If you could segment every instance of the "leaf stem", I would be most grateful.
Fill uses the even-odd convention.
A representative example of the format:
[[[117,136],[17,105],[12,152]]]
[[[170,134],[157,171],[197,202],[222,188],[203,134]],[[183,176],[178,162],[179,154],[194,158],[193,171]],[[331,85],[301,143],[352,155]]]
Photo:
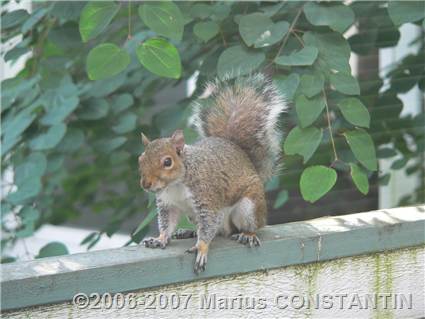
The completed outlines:
[[[131,20],[131,0],[129,0],[128,3],[128,33],[127,38],[129,41],[132,37],[131,26],[132,21]]]
[[[325,90],[326,89],[322,89],[322,91],[324,98],[326,110],[327,120],[331,143],[334,155],[334,161],[337,161],[338,159],[334,140],[332,131],[330,115],[328,104],[327,97]]]

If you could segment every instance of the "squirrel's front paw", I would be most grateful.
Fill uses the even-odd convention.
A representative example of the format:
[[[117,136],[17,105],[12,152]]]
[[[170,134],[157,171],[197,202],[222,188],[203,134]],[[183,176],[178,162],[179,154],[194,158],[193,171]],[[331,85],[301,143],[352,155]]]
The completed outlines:
[[[150,248],[160,248],[164,249],[166,246],[168,242],[168,241],[160,237],[151,237],[144,239],[142,242],[145,247]]]

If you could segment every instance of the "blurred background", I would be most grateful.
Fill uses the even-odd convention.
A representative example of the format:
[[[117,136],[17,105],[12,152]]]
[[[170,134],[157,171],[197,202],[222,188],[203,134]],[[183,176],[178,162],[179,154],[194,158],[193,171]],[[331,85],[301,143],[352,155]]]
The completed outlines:
[[[424,104],[425,72],[424,27],[425,3],[421,1],[401,1],[287,2],[162,2],[112,1],[98,2],[70,1],[2,1],[1,6],[1,163],[2,263],[97,249],[113,248],[138,243],[147,234],[156,234],[156,214],[152,196],[140,190],[137,158],[143,149],[140,139],[141,130],[150,138],[169,135],[177,128],[184,128],[187,143],[196,141],[197,135],[187,124],[191,103],[207,81],[234,69],[245,75],[259,70],[269,75],[291,105],[289,113],[283,116],[281,126],[287,138],[282,146],[284,169],[267,186],[270,225],[327,216],[361,212],[425,202],[425,170],[424,163],[425,129]],[[317,193],[307,195],[300,187],[300,178],[308,168],[316,165],[328,167],[338,173],[335,185],[327,185],[326,178],[317,180]],[[168,70],[160,63],[165,59],[172,67]],[[191,227],[186,220],[181,220],[181,227]]]

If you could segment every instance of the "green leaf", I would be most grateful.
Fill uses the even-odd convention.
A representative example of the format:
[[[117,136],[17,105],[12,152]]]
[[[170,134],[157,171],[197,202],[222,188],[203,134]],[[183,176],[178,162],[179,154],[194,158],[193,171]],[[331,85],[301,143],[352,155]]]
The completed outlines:
[[[46,113],[40,120],[41,123],[45,125],[53,125],[61,123],[62,121],[76,109],[79,104],[79,100],[78,96],[69,97],[65,97],[61,95],[57,95],[58,99],[56,99],[54,103],[50,105]]]
[[[304,128],[312,124],[319,116],[322,112],[325,107],[325,100],[322,95],[317,96],[309,99],[303,95],[299,95],[296,99],[296,110],[299,121],[302,128]]]
[[[32,178],[28,180],[26,180],[23,184],[19,186],[17,191],[9,194],[6,198],[7,201],[15,205],[19,205],[26,201],[27,200],[32,198],[38,195],[41,190],[42,187],[41,182],[39,178]]]
[[[180,57],[179,53],[176,47],[175,47],[164,39],[154,38],[144,42],[137,48],[136,53],[141,64],[151,72],[160,76],[176,79],[181,78],[182,69]]]
[[[343,133],[351,149],[355,156],[360,162],[363,165],[368,169],[372,171],[377,170],[377,163],[375,147],[373,141],[371,137],[365,130],[361,129],[350,131]]]
[[[355,164],[350,164],[351,170],[351,176],[354,183],[360,192],[365,195],[367,194],[369,190],[369,186],[368,177],[365,171],[360,167]]]
[[[111,103],[112,107],[112,111],[115,115],[116,114],[127,109],[134,104],[134,99],[132,95],[128,93],[123,93],[125,94],[113,95]]]
[[[391,168],[391,169],[396,170],[402,169],[402,168],[406,166],[406,165],[409,160],[409,158],[407,157],[403,157],[401,158],[396,160],[392,163]]]
[[[152,208],[154,209],[151,209],[147,216],[146,216],[133,233],[132,235],[135,235],[141,231],[153,221],[157,214],[157,212],[156,208]]]
[[[127,137],[117,137],[113,138],[106,138],[98,140],[95,144],[95,148],[101,152],[105,153],[109,153],[118,148],[122,145],[127,141]]]
[[[279,65],[288,66],[299,66],[312,65],[316,59],[318,55],[318,49],[314,47],[310,46],[305,46],[305,47],[298,51],[292,53],[288,56],[281,55],[275,59],[275,63]]]
[[[20,211],[18,215],[20,217],[21,221],[23,227],[16,231],[15,235],[19,238],[24,238],[32,236],[34,233],[35,228],[35,224],[39,218],[41,216],[40,215],[39,211],[29,206],[27,206],[20,210]]]
[[[50,243],[42,247],[39,252],[36,258],[42,258],[56,256],[65,255],[69,254],[68,250],[64,244],[59,242],[50,242]]]
[[[75,128],[70,128],[72,129],[68,129],[63,139],[57,148],[58,151],[64,153],[69,153],[77,151],[82,145],[84,142],[84,133],[81,129]]]
[[[87,120],[97,120],[104,117],[108,114],[109,110],[109,104],[106,99],[100,98],[91,98],[86,101],[82,107],[78,110],[77,115],[80,119]]]
[[[162,1],[160,2],[149,2],[144,4],[139,7],[139,16],[148,27],[153,31],[160,35],[179,41],[182,39],[184,28],[184,19],[182,13],[177,5],[170,1]]]
[[[191,16],[194,18],[206,19],[207,18],[210,16],[212,7],[210,5],[203,3],[196,3],[191,7],[190,12]]]
[[[28,180],[32,178],[40,178],[45,173],[47,166],[47,161],[46,157],[43,153],[35,152],[37,153],[32,153],[24,160],[22,164],[18,165],[15,169],[15,177],[14,181],[16,185],[20,186],[24,184]]]
[[[97,46],[90,51],[87,57],[87,71],[88,75],[91,80],[99,80],[108,78],[113,76],[121,72],[126,69],[130,62],[130,57],[128,53],[114,44],[110,43],[104,43]]]
[[[316,166],[311,166],[305,169],[302,174],[300,181],[300,188],[302,196],[306,201],[313,203],[322,197],[332,189],[336,182],[337,178],[337,173],[333,169],[320,165]]]
[[[348,5],[327,3],[325,4],[313,2],[308,2],[304,7],[304,13],[308,21],[312,24],[316,26],[328,26],[334,30],[343,33],[349,26],[353,24],[355,16],[353,11]]]
[[[388,12],[390,17],[396,26],[398,26],[404,23],[413,22],[417,21],[425,17],[425,3],[422,1],[388,1]]]
[[[129,112],[120,116],[117,122],[117,124],[112,127],[112,130],[118,134],[123,134],[131,131],[135,129],[136,128],[137,120],[137,116],[133,113]]]
[[[234,78],[234,77],[248,74],[255,70],[264,62],[265,58],[265,53],[258,51],[249,51],[240,46],[241,45],[238,45],[225,49],[221,54],[218,60],[217,69],[218,76],[221,78]]]
[[[88,3],[83,9],[81,13],[79,25],[79,29],[83,42],[86,42],[91,39],[97,36],[107,27],[119,10],[120,6],[116,4],[112,1],[93,1]]]
[[[303,74],[300,79],[300,85],[299,85],[297,93],[299,92],[299,94],[304,94],[306,97],[311,98],[319,93],[323,90],[324,86],[324,78],[322,74],[317,72],[316,72],[312,74]]]
[[[351,74],[351,69],[349,61],[351,50],[347,41],[342,35],[336,32],[328,32],[322,33],[309,31],[304,33],[303,38],[305,45],[316,47],[319,51],[319,55],[318,59],[325,63],[328,70],[336,70],[344,73]]]
[[[36,24],[50,11],[50,8],[46,7],[42,7],[32,12],[32,13],[30,17],[24,22],[21,28],[21,32],[24,34],[33,29]]]
[[[341,73],[337,73],[335,74],[331,74],[330,77],[330,83],[334,86],[336,90],[342,93],[350,95],[359,95],[360,93],[360,88],[357,79],[348,74]]]
[[[288,201],[289,197],[288,191],[287,190],[283,190],[279,192],[276,198],[275,202],[273,206],[274,209],[277,209],[281,207]]]
[[[7,13],[1,16],[1,26],[2,30],[4,30],[15,27],[21,24],[29,18],[30,16],[26,10],[22,9],[18,9]]]
[[[397,153],[394,149],[390,148],[388,148],[382,147],[377,150],[377,157],[380,158],[389,158],[393,157],[397,155]]]
[[[281,21],[275,24],[268,16],[262,13],[256,12],[248,15],[244,15],[240,18],[239,25],[239,32],[242,38],[248,47],[253,45],[257,48],[262,47],[269,46],[274,44],[281,40],[289,30],[289,23],[285,21]]]
[[[219,25],[216,23],[212,21],[209,21],[205,22],[199,22],[194,25],[193,29],[193,33],[204,42],[207,42],[218,34],[219,30]]]
[[[309,160],[319,146],[323,136],[323,131],[318,129],[315,127],[310,127],[303,129],[296,126],[289,133],[285,140],[284,145],[284,150],[285,154],[290,155],[300,154],[303,158],[305,163]]]
[[[288,76],[283,76],[281,75],[277,77],[275,77],[273,81],[275,86],[277,87],[280,92],[286,99],[291,100],[292,100],[300,82],[300,78],[298,74],[296,73],[292,73]]]
[[[31,139],[29,143],[29,147],[33,150],[46,150],[54,148],[61,141],[65,134],[67,129],[66,125],[61,123],[51,127],[44,133],[38,134],[35,138]]]
[[[354,125],[368,128],[370,124],[370,115],[367,109],[359,99],[355,98],[345,98],[347,99],[340,100],[337,104],[341,111],[345,119],[349,122]]]

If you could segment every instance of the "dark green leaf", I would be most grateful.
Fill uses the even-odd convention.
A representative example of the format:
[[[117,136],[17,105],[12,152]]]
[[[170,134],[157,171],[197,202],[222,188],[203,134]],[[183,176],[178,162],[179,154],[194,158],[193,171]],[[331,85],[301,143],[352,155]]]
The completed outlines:
[[[46,156],[42,153],[36,152],[38,153],[31,153],[25,160],[22,164],[18,165],[15,169],[15,184],[19,186],[24,184],[28,179],[35,178],[39,178],[43,175],[46,170],[47,164]]]
[[[318,54],[318,49],[314,47],[308,46],[306,46],[299,51],[292,53],[288,56],[281,55],[275,59],[275,63],[279,65],[290,66],[299,66],[312,65],[316,59]]]
[[[239,25],[239,31],[244,41],[248,46],[263,47],[272,45],[276,43],[282,39],[289,29],[289,24],[285,21],[281,21],[275,24],[268,16],[262,13],[255,12],[251,14],[245,15],[240,18]]]
[[[417,21],[425,17],[425,3],[422,1],[388,1],[388,9],[389,15],[392,20],[396,26],[398,26],[404,23],[413,22]]]
[[[32,150],[46,150],[54,148],[61,141],[65,134],[67,127],[61,123],[51,127],[44,133],[39,134],[34,138],[30,141],[29,146]]]
[[[337,173],[333,169],[323,166],[319,165],[309,167],[304,170],[301,176],[300,183],[300,187],[301,193],[304,199],[305,200],[313,203],[322,197],[331,190],[335,183],[337,179]]]
[[[21,32],[24,34],[33,29],[36,24],[50,11],[50,7],[41,7],[33,12],[29,18],[24,22],[21,28]]]
[[[21,24],[26,20],[28,19],[30,15],[29,15],[27,11],[23,9],[19,9],[7,13],[1,17],[1,26],[2,30],[5,30],[10,28],[15,27]]]
[[[343,33],[349,26],[353,24],[355,16],[352,10],[349,6],[342,4],[324,3],[308,2],[304,7],[304,12],[307,19],[310,23],[316,26],[328,26],[334,30]]]
[[[317,96],[309,99],[303,95],[299,95],[296,99],[296,110],[301,127],[304,128],[312,124],[319,116],[322,112],[325,107],[325,100],[322,95]]]
[[[359,191],[365,195],[367,194],[369,190],[369,186],[368,177],[365,171],[360,167],[355,164],[350,164],[351,170],[351,176],[354,183],[355,184]]]
[[[164,39],[154,38],[142,43],[137,49],[137,55],[139,60],[145,68],[146,68],[151,72],[160,76],[176,79],[181,78],[182,69],[180,57],[178,50],[171,44]]]
[[[112,1],[93,1],[87,3],[82,12],[80,17],[79,28],[82,40],[85,42],[97,36],[107,27],[114,17],[118,12],[120,7]]]
[[[134,100],[132,95],[128,93],[123,93],[125,94],[115,95],[113,96],[111,104],[112,106],[112,112],[115,114],[127,109],[134,104]]]
[[[94,145],[96,149],[104,153],[109,153],[122,145],[127,141],[127,137],[117,137],[113,138],[106,138],[98,140]]]
[[[112,127],[112,130],[118,134],[123,134],[131,131],[135,129],[137,121],[137,116],[133,113],[129,112],[122,115],[118,118],[117,124]]]
[[[78,96],[70,97],[69,98],[58,95],[55,103],[49,104],[47,113],[40,119],[41,123],[45,125],[55,125],[60,123],[70,114],[76,109],[79,104],[79,100]]]
[[[288,76],[281,76],[275,77],[273,81],[275,85],[283,96],[287,99],[292,100],[300,82],[300,78],[298,74],[296,73],[292,73]]]
[[[87,57],[87,71],[88,75],[91,80],[99,80],[108,78],[113,76],[121,72],[126,69],[130,62],[130,57],[128,53],[114,44],[110,43],[104,43],[97,46],[90,51]]]
[[[348,143],[356,158],[368,169],[372,171],[377,170],[377,163],[375,147],[373,141],[371,137],[365,130],[361,129],[350,131],[343,133]]]
[[[175,40],[180,41],[182,37],[184,29],[184,19],[182,14],[178,6],[172,2],[164,1],[159,2],[149,2],[144,4],[139,7],[139,16],[143,21],[150,29],[158,34]]]
[[[65,136],[57,148],[58,151],[64,153],[69,153],[77,151],[82,145],[84,142],[84,132],[80,129],[75,128],[67,129],[67,134],[66,132]]]
[[[78,110],[77,115],[80,119],[87,120],[97,120],[104,117],[108,114],[109,110],[109,105],[107,101],[107,100],[100,98],[91,98],[84,103],[82,107]]]
[[[384,148],[379,148],[377,151],[377,157],[380,158],[389,158],[393,157],[397,155],[397,152],[392,148],[388,148],[382,147]]]
[[[6,198],[7,201],[15,205],[19,205],[26,201],[27,200],[32,198],[38,195],[41,190],[42,186],[39,178],[32,178],[28,180],[26,180],[23,184],[18,187],[17,191],[9,194]]]
[[[285,140],[284,146],[284,150],[285,154],[292,155],[298,154],[302,156],[305,164],[309,160],[319,146],[323,136],[323,133],[321,129],[320,130],[314,127],[310,127],[303,129],[296,126],[289,133]]]
[[[69,254],[68,250],[64,244],[59,242],[50,242],[50,243],[42,247],[39,252],[36,258],[42,258],[56,256],[65,255]]]
[[[219,33],[219,25],[216,23],[212,21],[208,21],[206,22],[199,22],[194,25],[193,29],[193,33],[204,42],[207,42]]]
[[[300,84],[298,88],[299,95],[300,94],[304,94],[306,97],[311,98],[313,97],[322,91],[324,87],[324,79],[323,75],[317,72],[316,72],[312,74],[305,74],[301,76],[300,80]]]
[[[350,95],[359,95],[360,93],[360,88],[357,79],[348,74],[341,73],[337,73],[335,74],[331,74],[330,77],[330,83],[334,86],[336,90],[342,93]]]
[[[401,158],[396,160],[392,163],[391,168],[391,169],[396,170],[402,169],[402,168],[406,166],[406,165],[409,160],[409,158],[407,157],[403,157]]]
[[[369,113],[367,109],[359,99],[355,98],[347,98],[338,102],[338,106],[340,109],[345,119],[354,125],[368,128],[370,124],[370,117]]]
[[[255,51],[249,51],[245,49],[242,46],[238,45],[226,49],[222,53],[219,58],[217,68],[217,72],[220,78],[231,78],[243,75],[248,74],[255,70],[263,63],[265,59],[265,55],[263,52]]]

